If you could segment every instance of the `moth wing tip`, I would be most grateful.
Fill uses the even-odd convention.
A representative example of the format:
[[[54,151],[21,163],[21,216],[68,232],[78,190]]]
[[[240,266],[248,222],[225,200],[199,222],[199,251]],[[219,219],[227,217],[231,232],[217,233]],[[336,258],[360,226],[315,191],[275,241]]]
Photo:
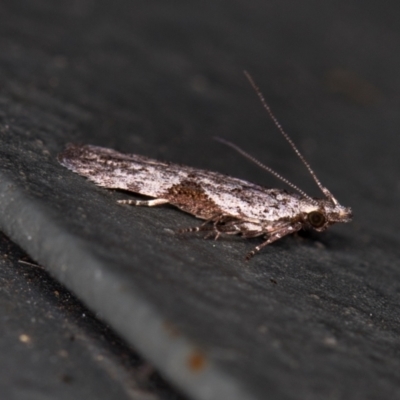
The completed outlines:
[[[57,157],[58,162],[64,166],[70,169],[71,163],[70,161],[75,159],[80,158],[80,157],[85,146],[83,145],[71,143],[67,143],[63,151],[58,154]]]

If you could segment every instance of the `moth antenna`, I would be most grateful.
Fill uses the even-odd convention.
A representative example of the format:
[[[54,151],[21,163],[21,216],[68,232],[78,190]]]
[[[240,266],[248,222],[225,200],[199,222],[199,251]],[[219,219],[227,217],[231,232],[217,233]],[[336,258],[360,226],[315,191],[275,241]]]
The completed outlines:
[[[245,70],[244,73],[246,77],[255,91],[259,98],[263,106],[269,115],[275,125],[286,140],[290,145],[299,158],[305,166],[313,178],[317,185],[326,197],[331,200],[335,204],[337,204],[337,201],[327,188],[324,187],[309,164],[301,153],[288,134],[284,130],[279,122],[275,116],[272,112],[261,91],[248,71]]]
[[[306,198],[314,202],[316,201],[313,199],[298,187],[282,176],[277,172],[271,168],[265,165],[235,144],[229,141],[219,137],[214,137],[215,140],[228,146],[232,148],[240,154],[258,166],[267,171],[286,184],[297,191]]]

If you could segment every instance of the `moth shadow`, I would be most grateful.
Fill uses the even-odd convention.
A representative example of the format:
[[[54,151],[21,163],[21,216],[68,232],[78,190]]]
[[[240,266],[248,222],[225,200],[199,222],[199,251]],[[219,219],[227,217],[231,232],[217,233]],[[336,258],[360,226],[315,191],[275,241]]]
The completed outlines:
[[[311,230],[301,230],[293,235],[295,239],[305,245],[315,247],[315,246],[320,247],[332,249],[339,248],[343,248],[348,246],[348,237],[344,236],[339,233],[330,231],[324,232],[318,232]]]

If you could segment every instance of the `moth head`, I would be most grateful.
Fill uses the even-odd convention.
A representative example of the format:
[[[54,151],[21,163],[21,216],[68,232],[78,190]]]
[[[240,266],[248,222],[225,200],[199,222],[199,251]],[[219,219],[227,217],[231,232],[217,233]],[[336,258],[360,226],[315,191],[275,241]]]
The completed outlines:
[[[331,225],[338,222],[346,223],[351,221],[352,217],[352,212],[351,208],[342,206],[337,202],[333,202],[329,200],[317,200],[317,204],[313,207],[311,207],[307,210],[305,218],[307,224],[314,229],[318,231],[322,231],[326,229]]]

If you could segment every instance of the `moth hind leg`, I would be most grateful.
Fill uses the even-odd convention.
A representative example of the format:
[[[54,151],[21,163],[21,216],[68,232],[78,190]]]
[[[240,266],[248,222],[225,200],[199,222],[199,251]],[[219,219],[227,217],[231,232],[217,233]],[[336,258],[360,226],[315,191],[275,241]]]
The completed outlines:
[[[144,200],[136,200],[132,199],[124,200],[118,200],[117,202],[120,204],[132,205],[139,206],[144,206],[151,207],[165,204],[169,203],[169,200],[160,198],[154,198],[156,199]]]
[[[207,238],[212,235],[215,230],[216,232],[216,226],[218,219],[218,217],[213,217],[194,227],[184,228],[178,230],[178,233],[191,233],[205,231],[212,231],[207,234],[206,237]]]

